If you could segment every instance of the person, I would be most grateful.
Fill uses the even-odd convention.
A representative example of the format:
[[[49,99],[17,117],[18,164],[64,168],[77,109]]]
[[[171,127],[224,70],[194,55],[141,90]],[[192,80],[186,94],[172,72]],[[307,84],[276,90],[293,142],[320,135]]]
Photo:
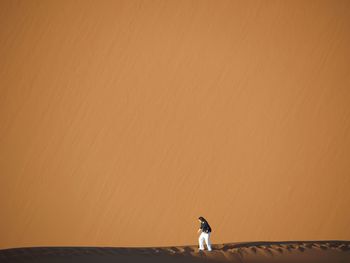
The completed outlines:
[[[198,219],[200,223],[201,223],[197,233],[201,232],[200,236],[199,237],[199,250],[202,251],[204,250],[204,241],[205,241],[208,251],[212,251],[210,237],[212,230],[209,224],[206,219],[201,216]]]

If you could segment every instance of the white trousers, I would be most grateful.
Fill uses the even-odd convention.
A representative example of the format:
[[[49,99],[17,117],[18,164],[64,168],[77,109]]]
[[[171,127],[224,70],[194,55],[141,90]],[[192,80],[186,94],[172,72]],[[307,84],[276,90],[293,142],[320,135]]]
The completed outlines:
[[[208,250],[209,251],[213,250],[211,249],[210,234],[211,233],[208,233],[202,232],[199,237],[199,248],[200,250],[204,250],[204,240],[207,246]]]

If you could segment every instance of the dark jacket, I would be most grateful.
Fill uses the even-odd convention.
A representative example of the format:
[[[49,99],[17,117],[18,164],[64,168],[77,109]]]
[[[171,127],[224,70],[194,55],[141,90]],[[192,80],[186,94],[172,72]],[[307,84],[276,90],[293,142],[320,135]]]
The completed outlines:
[[[209,226],[208,222],[203,222],[202,220],[200,227],[201,230],[206,233],[210,233],[212,231],[210,225]]]

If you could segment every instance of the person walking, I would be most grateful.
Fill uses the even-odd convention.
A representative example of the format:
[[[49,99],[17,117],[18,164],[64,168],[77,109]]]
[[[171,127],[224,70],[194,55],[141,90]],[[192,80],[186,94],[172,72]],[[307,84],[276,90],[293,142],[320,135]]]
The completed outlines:
[[[200,229],[199,227],[198,233],[201,232],[200,236],[199,237],[199,250],[202,251],[204,250],[204,241],[205,241],[208,251],[212,251],[210,237],[212,230],[209,224],[205,218],[201,217],[198,218],[198,219],[201,224],[200,225]]]

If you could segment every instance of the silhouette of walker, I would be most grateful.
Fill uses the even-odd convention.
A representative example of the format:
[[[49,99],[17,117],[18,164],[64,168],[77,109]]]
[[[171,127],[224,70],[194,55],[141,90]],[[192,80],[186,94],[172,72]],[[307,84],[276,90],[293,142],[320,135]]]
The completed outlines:
[[[204,249],[204,240],[206,244],[208,251],[210,251],[212,250],[211,246],[210,235],[212,231],[212,230],[209,224],[205,218],[201,217],[198,218],[198,219],[201,224],[200,223],[200,227],[197,232],[199,233],[201,230],[201,233],[198,240],[199,240],[199,251],[203,251]]]

